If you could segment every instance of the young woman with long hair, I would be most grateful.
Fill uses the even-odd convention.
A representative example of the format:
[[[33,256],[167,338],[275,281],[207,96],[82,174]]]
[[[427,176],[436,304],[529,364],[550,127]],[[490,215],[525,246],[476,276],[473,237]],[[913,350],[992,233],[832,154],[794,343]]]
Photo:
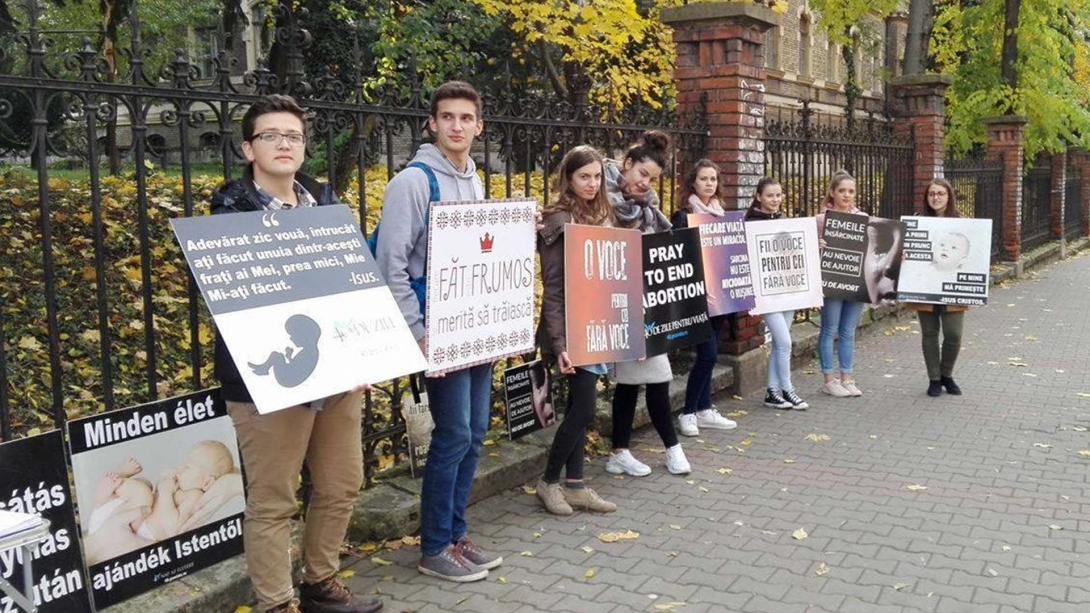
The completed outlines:
[[[862,395],[853,378],[853,364],[856,330],[864,305],[860,302],[826,298],[821,313],[821,329],[819,337],[819,355],[824,381],[821,391],[835,397],[857,397]],[[819,240],[823,236],[826,213],[830,211],[868,216],[856,206],[856,182],[850,174],[839,170],[832,178],[823,205],[823,212],[817,216]],[[833,341],[837,341],[837,349],[834,363]]]
[[[940,396],[943,390],[952,395],[961,395],[962,391],[952,377],[953,371],[961,346],[963,331],[964,314],[968,307],[956,305],[942,305],[915,303],[905,303],[906,307],[916,311],[920,325],[922,347],[929,383],[927,394],[933,397]],[[945,179],[938,178],[932,180],[928,187],[922,212],[922,216],[960,218],[956,198],[952,185]],[[940,331],[943,338],[940,346]]]
[[[791,381],[791,358],[792,342],[790,331],[794,316],[794,310],[788,311],[764,313],[761,317],[767,328],[771,337],[771,343],[768,367],[767,388],[764,404],[770,408],[804,410],[810,405],[798,396]],[[783,215],[782,209],[783,193],[782,187],[776,179],[764,176],[758,183],[753,201],[745,216],[746,222],[781,219]]]
[[[550,447],[545,472],[537,486],[537,494],[548,512],[558,515],[571,515],[576,508],[597,512],[611,512],[616,510],[616,505],[603,499],[584,483],[584,450],[587,428],[595,413],[598,378],[607,372],[603,364],[574,367],[569,358],[567,348],[565,308],[564,230],[567,223],[603,226],[613,226],[613,211],[605,193],[603,156],[590,146],[577,146],[566,154],[559,164],[554,191],[557,199],[543,210],[543,228],[538,233],[537,245],[541,260],[543,288],[542,309],[538,333],[538,343],[543,352],[556,360],[560,373],[568,377],[569,386],[568,407]],[[564,486],[560,485],[561,471],[565,471]]]
[[[737,423],[721,415],[713,406],[711,400],[711,383],[713,370],[718,357],[719,338],[727,316],[723,315],[709,318],[712,333],[710,338],[695,346],[695,359],[687,381],[685,404],[679,419],[679,431],[685,436],[698,436],[700,428],[729,430],[737,427]],[[679,206],[671,218],[673,229],[688,228],[688,214],[706,214],[721,216],[726,214],[722,202],[722,183],[719,179],[721,171],[715,163],[707,159],[699,159],[687,174],[679,190],[678,199]]]

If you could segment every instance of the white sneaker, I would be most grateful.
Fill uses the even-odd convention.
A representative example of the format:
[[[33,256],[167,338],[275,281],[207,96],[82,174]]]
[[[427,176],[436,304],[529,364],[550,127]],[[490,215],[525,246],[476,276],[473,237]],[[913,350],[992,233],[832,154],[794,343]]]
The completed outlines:
[[[666,465],[669,473],[676,475],[683,475],[691,473],[691,467],[684,453],[680,444],[678,444],[672,447],[666,448],[665,452],[666,458]]]
[[[649,475],[651,472],[651,468],[634,457],[629,450],[625,449],[617,453],[612,453],[607,461],[606,468],[607,472],[615,474],[626,474],[638,477]]]
[[[696,420],[697,426],[712,429],[729,430],[737,428],[737,423],[734,421],[722,416],[714,407],[696,412]]]
[[[679,430],[682,435],[693,437],[699,435],[698,422],[697,414],[683,414],[679,416]]]
[[[838,379],[834,379],[825,383],[819,390],[823,393],[835,397],[842,398],[851,396],[851,392],[844,388]]]
[[[854,380],[841,381],[841,386],[848,392],[850,396],[854,397],[858,397],[864,395],[861,391],[857,386]]]

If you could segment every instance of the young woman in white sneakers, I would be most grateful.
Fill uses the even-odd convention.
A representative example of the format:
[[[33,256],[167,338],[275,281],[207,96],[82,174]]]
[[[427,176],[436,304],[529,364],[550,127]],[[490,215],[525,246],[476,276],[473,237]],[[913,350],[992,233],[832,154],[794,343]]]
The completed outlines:
[[[764,404],[770,408],[804,410],[808,408],[808,403],[798,396],[791,381],[791,358],[792,342],[790,331],[794,316],[794,310],[789,311],[764,313],[761,317],[769,331],[771,338],[771,343],[768,368],[767,389]],[[783,194],[782,187],[776,179],[764,176],[758,183],[754,199],[745,216],[746,223],[783,218],[782,206]]]
[[[722,416],[713,406],[711,401],[712,373],[718,357],[719,338],[727,316],[721,315],[709,319],[712,333],[709,339],[695,346],[695,361],[691,368],[687,382],[685,404],[679,419],[679,431],[686,436],[698,436],[700,428],[728,430],[738,427],[734,421]],[[715,163],[707,159],[700,159],[694,165],[680,187],[678,197],[679,207],[671,218],[673,229],[688,228],[688,214],[704,214],[726,216],[721,201],[722,184],[719,180],[720,170]]]
[[[821,314],[821,329],[819,337],[819,357],[824,379],[821,392],[836,397],[857,397],[862,395],[853,378],[853,363],[856,329],[865,304],[859,302],[825,298]],[[817,216],[817,225],[820,244],[824,248],[823,236],[826,212],[831,211],[869,216],[856,207],[856,183],[851,175],[843,171],[838,171],[831,180],[823,206],[824,211]],[[834,363],[834,340],[838,342]]]
[[[651,472],[650,467],[635,458],[629,449],[632,428],[640,387],[645,386],[648,414],[666,449],[666,466],[671,474],[689,474],[691,468],[678,441],[670,409],[669,389],[672,373],[668,357],[664,354],[642,360],[615,364],[611,372],[616,383],[613,400],[613,449],[606,467],[610,473],[644,476]],[[647,131],[637,143],[629,147],[622,162],[606,161],[605,173],[606,187],[617,227],[640,229],[644,234],[669,231],[672,225],[658,207],[659,199],[652,186],[667,166],[668,137],[660,131]]]
[[[538,344],[544,353],[555,357],[560,372],[568,377],[569,390],[568,407],[551,445],[544,474],[537,486],[537,495],[549,513],[560,515],[571,515],[576,507],[596,512],[611,512],[616,510],[616,505],[603,499],[585,485],[583,477],[586,430],[596,410],[598,378],[607,372],[604,364],[573,367],[567,353],[565,309],[564,229],[567,223],[603,226],[613,226],[613,211],[605,195],[603,180],[603,158],[597,150],[587,146],[578,146],[569,151],[560,162],[554,189],[556,201],[543,210],[543,228],[539,231],[538,248],[541,258],[543,289],[542,310],[538,332]],[[566,471],[564,486],[560,486],[561,470]]]

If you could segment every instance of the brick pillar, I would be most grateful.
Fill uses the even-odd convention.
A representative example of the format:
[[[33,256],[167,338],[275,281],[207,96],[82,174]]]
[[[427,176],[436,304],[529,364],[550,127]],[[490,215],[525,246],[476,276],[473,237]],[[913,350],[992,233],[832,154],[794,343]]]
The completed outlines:
[[[1051,190],[1049,219],[1050,227],[1050,235],[1053,240],[1063,240],[1065,235],[1064,228],[1064,214],[1066,191],[1066,177],[1067,159],[1066,152],[1058,152],[1051,155]]]
[[[1081,236],[1085,237],[1090,236],[1090,152],[1082,151],[1077,153],[1077,168],[1080,176],[1081,184],[1080,205],[1082,208]]]
[[[674,75],[677,83],[679,112],[695,112],[706,103],[708,131],[705,156],[721,166],[726,195],[724,206],[729,209],[745,209],[751,202],[756,184],[764,174],[764,32],[779,24],[779,16],[765,6],[730,2],[709,2],[662,9],[661,20],[674,29],[673,39],[677,46],[677,64]],[[721,347],[727,354],[740,355],[761,345],[764,341],[759,318],[739,313],[729,317]]]
[[[892,81],[891,90],[896,102],[894,129],[896,133],[911,133],[914,143],[915,157],[911,203],[897,202],[895,208],[896,212],[922,211],[927,188],[932,179],[943,176],[944,153],[944,115],[945,111],[944,92],[953,82],[953,78],[947,75],[926,74],[900,77]]]
[[[986,118],[982,119],[987,128],[986,158],[1002,161],[1004,166],[1001,194],[1002,206],[1002,219],[1001,256],[1004,261],[1019,262],[1021,258],[1021,247],[1023,179],[1023,135],[1024,127],[1028,120],[1023,116],[1006,115]]]

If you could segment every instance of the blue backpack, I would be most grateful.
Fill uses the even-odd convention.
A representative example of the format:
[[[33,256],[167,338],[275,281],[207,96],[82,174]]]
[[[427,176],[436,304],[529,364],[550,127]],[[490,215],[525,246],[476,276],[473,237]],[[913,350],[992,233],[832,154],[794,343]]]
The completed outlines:
[[[429,186],[429,201],[425,217],[425,226],[428,227],[430,216],[430,204],[440,200],[440,192],[438,182],[433,170],[426,164],[414,161],[407,164],[406,168],[416,168],[422,170],[426,175]],[[425,274],[417,278],[410,278],[410,286],[416,295],[423,315],[425,312],[427,289],[426,270]],[[373,257],[377,254],[377,245],[381,223],[381,219],[367,240],[367,245]]]

